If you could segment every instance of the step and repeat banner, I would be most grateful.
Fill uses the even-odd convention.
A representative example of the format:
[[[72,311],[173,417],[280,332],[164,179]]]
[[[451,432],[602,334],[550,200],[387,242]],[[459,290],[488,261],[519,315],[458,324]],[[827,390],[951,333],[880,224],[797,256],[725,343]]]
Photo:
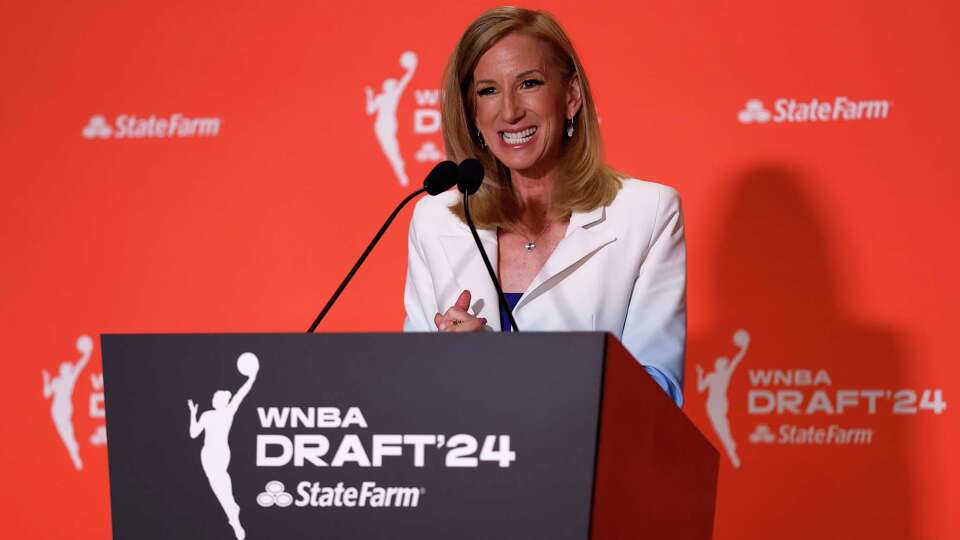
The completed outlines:
[[[595,91],[609,163],[631,175],[676,186],[683,198],[689,254],[689,336],[684,409],[723,455],[715,535],[717,539],[954,538],[957,528],[960,373],[955,311],[959,301],[956,205],[960,197],[955,130],[960,121],[959,8],[947,1],[915,4],[815,1],[800,4],[672,2],[533,3],[557,15],[577,46]],[[391,209],[444,154],[440,129],[440,72],[454,43],[471,19],[493,4],[484,2],[303,2],[99,3],[9,2],[4,5],[0,49],[4,83],[0,103],[0,235],[3,253],[0,310],[5,358],[2,434],[4,537],[100,539],[111,535],[100,333],[130,332],[303,332]],[[321,326],[323,332],[400,330],[408,211],[399,219]],[[211,491],[182,493],[210,505]],[[182,473],[202,474],[199,454]],[[183,444],[191,445],[185,402]]]

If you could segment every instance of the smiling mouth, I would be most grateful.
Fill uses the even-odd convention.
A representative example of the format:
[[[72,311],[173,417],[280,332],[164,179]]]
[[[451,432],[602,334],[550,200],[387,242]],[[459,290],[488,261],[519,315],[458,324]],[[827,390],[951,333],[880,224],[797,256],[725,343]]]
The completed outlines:
[[[538,128],[534,126],[520,131],[510,132],[504,131],[500,132],[501,139],[508,145],[520,145],[528,142],[532,139]]]

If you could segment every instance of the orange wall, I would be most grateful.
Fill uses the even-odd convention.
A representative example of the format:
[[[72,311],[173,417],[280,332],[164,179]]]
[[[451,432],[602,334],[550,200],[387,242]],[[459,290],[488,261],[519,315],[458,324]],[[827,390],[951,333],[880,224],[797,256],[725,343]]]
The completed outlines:
[[[740,468],[723,453],[716,538],[949,538],[960,528],[955,400],[960,392],[954,312],[958,303],[957,161],[958,9],[948,1],[912,5],[814,1],[792,7],[763,1],[711,7],[699,3],[549,3],[578,46],[597,96],[609,162],[620,170],[678,187],[684,200],[688,241],[690,334],[685,410],[724,452],[707,412],[707,393],[697,393],[696,364],[711,372],[716,357],[735,355],[734,331],[745,329],[751,341],[725,395]],[[3,97],[0,101],[0,237],[3,247],[0,313],[6,362],[0,458],[6,467],[4,537],[106,538],[110,530],[105,448],[89,440],[103,422],[89,403],[98,396],[99,344],[72,394],[73,424],[84,468],[76,471],[51,419],[51,401],[44,398],[41,372],[77,359],[76,337],[107,332],[303,331],[388,212],[404,194],[374,136],[374,118],[365,114],[364,88],[401,76],[400,53],[414,51],[420,62],[398,105],[398,139],[408,175],[417,183],[433,163],[416,161],[425,144],[442,145],[438,132],[415,133],[415,115],[429,119],[444,60],[463,27],[489,3],[186,3],[124,6],[21,3],[6,6],[0,39]],[[407,212],[389,233],[320,329],[324,331],[396,331],[401,323]],[[82,132],[95,114],[112,126],[119,115],[169,117],[220,119],[216,136],[85,139]],[[807,122],[776,122],[776,100],[833,102],[839,97],[887,103],[885,117]],[[787,444],[750,441],[759,423],[772,429],[870,430],[870,444]],[[761,370],[825,372],[830,384],[762,386]],[[821,402],[810,414],[765,412],[761,394]],[[754,97],[774,116],[767,123],[741,123],[738,115]],[[858,404],[827,413],[844,389]],[[930,402],[910,413],[909,398],[927,391]],[[933,390],[939,390],[947,409],[936,414]],[[872,414],[866,396],[879,389]]]

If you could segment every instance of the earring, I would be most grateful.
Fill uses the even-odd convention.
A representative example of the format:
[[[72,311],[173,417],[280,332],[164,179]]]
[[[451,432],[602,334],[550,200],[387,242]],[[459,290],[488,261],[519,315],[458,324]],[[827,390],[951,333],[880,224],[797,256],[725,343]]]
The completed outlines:
[[[566,134],[568,138],[572,138],[575,130],[574,125],[573,119],[569,118],[566,122]]]
[[[477,131],[477,136],[479,144],[481,148],[485,148],[486,146],[485,141],[479,129]]]

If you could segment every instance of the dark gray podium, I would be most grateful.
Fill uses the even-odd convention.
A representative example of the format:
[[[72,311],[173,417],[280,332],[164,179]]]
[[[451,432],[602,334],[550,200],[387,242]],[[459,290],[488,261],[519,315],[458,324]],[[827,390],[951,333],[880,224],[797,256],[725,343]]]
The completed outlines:
[[[614,337],[600,333],[470,334],[358,334],[106,335],[102,337],[113,532],[115,539],[418,539],[431,540],[711,538],[719,455]]]

